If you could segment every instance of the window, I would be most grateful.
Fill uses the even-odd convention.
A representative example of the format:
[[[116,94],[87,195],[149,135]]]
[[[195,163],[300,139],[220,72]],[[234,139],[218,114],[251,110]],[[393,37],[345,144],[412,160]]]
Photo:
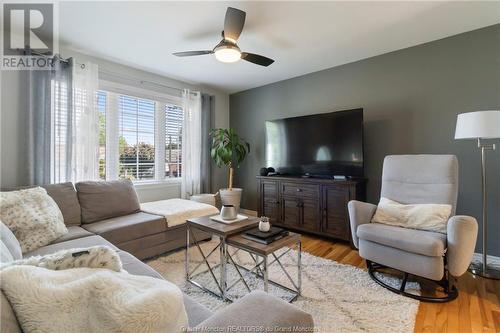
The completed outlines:
[[[52,130],[52,141],[51,154],[53,157],[51,163],[51,182],[54,183],[65,181],[68,170],[67,160],[69,147],[68,146],[68,115],[70,112],[68,105],[68,88],[66,82],[58,80],[51,80],[52,103],[53,107],[52,114],[52,122],[51,126]]]
[[[145,100],[128,96],[120,95],[118,104],[119,132],[119,178],[135,180],[150,180],[155,178],[155,102],[150,100]]]
[[[96,101],[97,106],[97,110],[99,115],[99,178],[105,180],[106,178],[106,93],[102,91],[98,91]]]
[[[182,107],[176,104],[162,101],[134,96],[130,94],[118,93],[102,90],[97,93],[97,105],[100,118],[100,135],[99,174],[101,179],[129,179],[133,181],[144,181],[161,180],[181,177],[182,163],[182,132],[183,114]]]
[[[173,105],[167,105],[165,108],[165,113],[166,121],[165,126],[166,130],[165,145],[165,178],[174,178],[181,177],[182,173],[182,168],[181,170],[182,162],[181,150],[182,136],[183,113],[181,107]]]

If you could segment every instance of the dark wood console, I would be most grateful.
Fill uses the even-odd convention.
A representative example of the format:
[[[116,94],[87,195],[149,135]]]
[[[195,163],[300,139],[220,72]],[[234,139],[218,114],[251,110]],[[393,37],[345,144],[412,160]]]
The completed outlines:
[[[365,201],[366,192],[366,179],[354,179],[340,180],[312,178],[274,176],[270,177],[264,176],[258,176],[260,199],[259,214],[269,217],[272,224],[289,229],[348,241],[352,243],[347,206],[348,201],[353,200]]]

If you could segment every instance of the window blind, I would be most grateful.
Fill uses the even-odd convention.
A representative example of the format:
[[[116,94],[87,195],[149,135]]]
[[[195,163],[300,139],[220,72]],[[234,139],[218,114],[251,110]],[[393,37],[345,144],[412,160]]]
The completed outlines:
[[[99,116],[99,178],[105,180],[106,178],[106,141],[107,137],[106,132],[106,115],[107,97],[106,93],[102,91],[97,91],[96,103],[97,109]]]
[[[52,133],[51,156],[53,156],[51,163],[51,183],[58,183],[66,181],[66,175],[71,174],[70,166],[67,162],[67,158],[70,154],[71,147],[68,136],[68,126],[70,126],[72,122],[68,102],[68,89],[66,81],[52,80],[51,83],[52,99],[51,103],[52,109]]]
[[[183,112],[181,107],[173,105],[166,105],[165,110],[166,123],[165,128],[165,156],[166,172],[165,177],[169,178],[182,177],[182,136],[183,116]]]
[[[180,106],[143,98],[101,90],[97,95],[97,103],[100,116],[100,178],[105,179],[130,179],[134,181],[161,180],[168,178],[177,178],[181,176],[182,164],[182,134],[183,112]]]
[[[140,99],[128,96],[120,95],[118,112],[119,122],[119,142],[120,164],[119,177],[134,180],[139,180],[154,179],[155,158],[154,143],[154,135],[155,121],[154,117],[155,105],[153,101]]]

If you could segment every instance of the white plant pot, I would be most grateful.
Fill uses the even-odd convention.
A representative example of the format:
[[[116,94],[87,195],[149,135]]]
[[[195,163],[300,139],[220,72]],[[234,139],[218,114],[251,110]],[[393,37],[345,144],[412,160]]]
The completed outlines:
[[[240,208],[241,199],[242,191],[244,191],[240,188],[233,188],[232,190],[226,189],[220,189],[219,194],[220,192],[221,201],[223,205],[232,205],[236,208],[236,212],[238,213]]]

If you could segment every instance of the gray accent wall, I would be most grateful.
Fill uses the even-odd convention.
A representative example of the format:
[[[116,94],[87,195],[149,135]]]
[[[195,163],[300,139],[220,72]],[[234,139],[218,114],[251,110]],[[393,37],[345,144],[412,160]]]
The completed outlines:
[[[368,179],[367,200],[373,203],[378,203],[383,157],[390,154],[456,154],[460,164],[460,184],[457,213],[475,216],[479,220],[481,213],[480,154],[474,140],[453,140],[457,114],[470,111],[494,109],[500,110],[500,24],[459,35],[313,73],[230,95],[230,126],[250,143],[252,151],[248,158],[236,172],[235,185],[244,189],[242,207],[256,210],[258,206],[258,190],[256,178],[260,168],[265,166],[265,135],[264,122],[268,120],[356,108],[364,108],[364,140],[365,175]],[[500,140],[489,140],[498,145],[497,151],[487,153],[487,166],[489,202],[489,253],[500,257]]]

